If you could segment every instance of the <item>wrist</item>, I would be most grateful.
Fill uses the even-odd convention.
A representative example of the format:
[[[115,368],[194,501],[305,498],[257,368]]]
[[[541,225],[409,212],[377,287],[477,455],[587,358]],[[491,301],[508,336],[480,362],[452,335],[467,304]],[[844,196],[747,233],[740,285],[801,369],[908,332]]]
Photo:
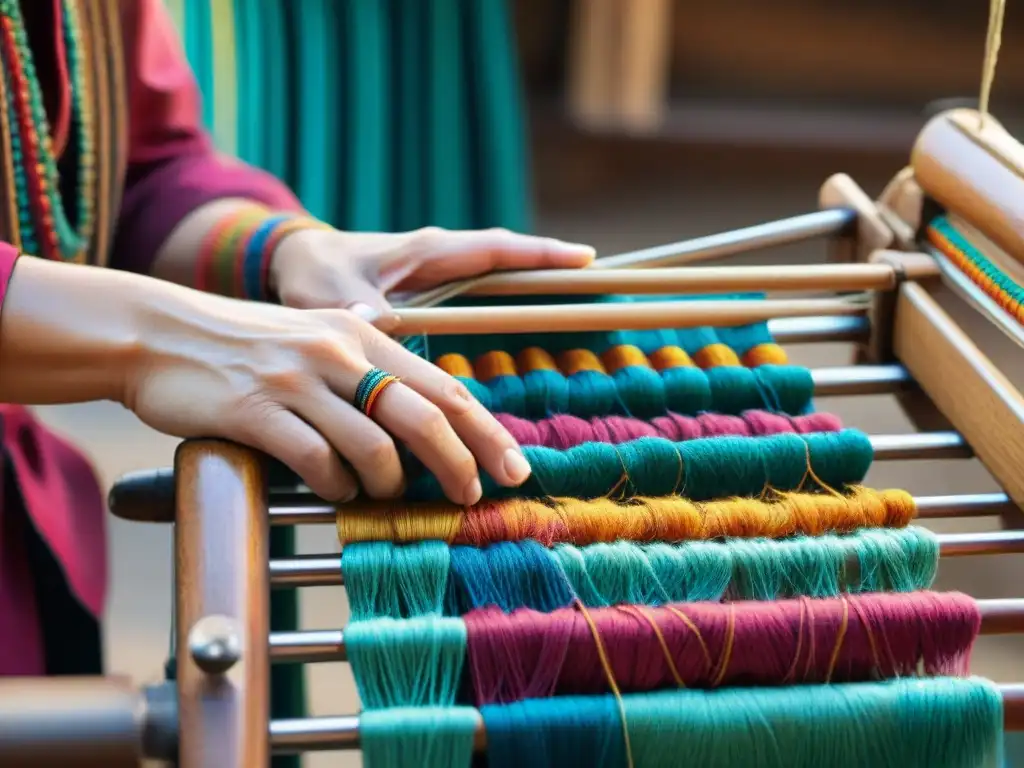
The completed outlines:
[[[232,297],[261,301],[272,301],[275,295],[276,281],[276,255],[285,241],[307,231],[330,229],[330,226],[310,216],[292,212],[276,213],[256,204],[245,204],[230,211],[211,227],[203,242],[197,264],[196,286],[201,290]]]

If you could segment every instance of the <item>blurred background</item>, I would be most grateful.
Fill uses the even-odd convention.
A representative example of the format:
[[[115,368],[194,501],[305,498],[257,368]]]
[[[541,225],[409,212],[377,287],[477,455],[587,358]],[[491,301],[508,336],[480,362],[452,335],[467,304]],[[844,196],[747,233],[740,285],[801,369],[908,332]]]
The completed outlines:
[[[205,118],[220,147],[289,181],[312,212],[345,229],[402,230],[428,225],[461,228],[502,226],[591,243],[603,254],[672,241],[814,210],[820,184],[833,172],[848,172],[873,196],[908,161],[910,146],[928,114],[952,101],[972,104],[978,92],[988,4],[970,0],[687,0],[166,0],[206,98]],[[112,587],[106,620],[108,670],[148,681],[159,679],[168,644],[171,603],[171,530],[110,520]],[[102,404],[44,409],[43,418],[87,448],[108,484],[128,470],[169,465],[176,441],[154,434],[117,406]],[[892,463],[873,469],[869,484],[931,494],[995,490],[986,472],[973,461]],[[1024,569],[1012,556],[942,562],[940,588],[965,590],[979,597],[1020,596]],[[1013,131],[1024,85],[1024,17],[1009,9],[992,111]],[[890,397],[819,399],[818,408],[836,412],[849,424],[874,434],[912,430]],[[313,714],[346,714],[358,706],[348,669],[339,663],[307,669]],[[998,680],[1021,679],[1019,642],[988,638],[976,651],[975,671]],[[337,628],[347,620],[342,589],[307,589],[301,600],[304,627]],[[1019,385],[1024,377],[1020,351],[974,322],[971,314],[951,300],[949,310],[977,332],[981,345]],[[849,363],[851,350],[841,344],[792,348],[792,362],[813,367]],[[735,262],[797,263],[823,260],[825,244],[812,243]],[[299,533],[301,552],[337,551],[332,528],[308,528]],[[358,766],[358,755],[309,757],[307,766]]]

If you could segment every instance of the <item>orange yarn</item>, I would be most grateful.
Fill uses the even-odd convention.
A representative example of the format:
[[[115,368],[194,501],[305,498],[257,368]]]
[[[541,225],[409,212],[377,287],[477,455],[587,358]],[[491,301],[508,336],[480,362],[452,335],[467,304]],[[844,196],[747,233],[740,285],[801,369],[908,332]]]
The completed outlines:
[[[491,380],[503,376],[517,376],[517,370],[515,361],[509,353],[500,350],[486,353],[477,358],[473,367],[477,378],[484,381]]]
[[[554,358],[550,353],[543,349],[538,347],[531,347],[523,350],[516,356],[516,365],[520,371],[529,371],[546,370],[557,371],[558,367]]]
[[[453,377],[458,377],[468,379],[472,379],[474,375],[473,367],[465,356],[456,353],[452,353],[441,356],[435,360],[435,365]]]
[[[634,366],[648,368],[652,367],[647,358],[638,347],[631,345],[620,345],[608,349],[601,356],[601,360],[605,368],[609,373],[613,373],[624,368]]]
[[[819,493],[776,493],[772,500],[737,498],[698,503],[680,497],[638,498],[625,502],[608,499],[581,500],[569,499],[508,499],[484,502],[467,509],[451,505],[381,506],[339,509],[337,519],[338,535],[343,543],[355,541],[385,541],[406,542],[430,539],[480,547],[493,542],[533,539],[546,546],[561,542],[582,546],[601,542],[628,541],[677,541],[763,537],[776,539],[797,535],[847,534],[862,528],[901,528],[909,525],[917,513],[913,497],[904,491],[855,488],[846,495]]]
[[[564,351],[558,358],[558,367],[564,375],[569,376],[585,371],[591,371],[601,373],[606,372],[599,358],[592,351],[583,349]]]
[[[751,368],[769,364],[774,365],[787,365],[789,362],[787,354],[782,347],[774,343],[764,343],[751,348],[744,353],[742,357],[742,361],[744,365]]]
[[[729,347],[720,343],[715,343],[704,347],[696,352],[693,356],[693,360],[700,368],[704,369],[716,367],[736,367],[741,365],[740,359],[735,352]]]

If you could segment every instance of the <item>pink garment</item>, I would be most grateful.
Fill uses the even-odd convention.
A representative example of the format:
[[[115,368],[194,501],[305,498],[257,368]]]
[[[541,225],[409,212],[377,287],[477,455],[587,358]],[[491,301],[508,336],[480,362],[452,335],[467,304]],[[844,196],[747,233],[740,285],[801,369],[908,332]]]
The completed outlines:
[[[130,142],[128,171],[110,264],[115,267],[147,274],[159,248],[176,225],[190,212],[213,199],[241,196],[280,210],[298,210],[300,204],[284,185],[263,172],[217,155],[200,124],[200,100],[197,86],[162,0],[122,0],[120,4],[126,63]],[[42,425],[26,408],[1,404],[3,459],[11,463],[21,491],[29,519],[61,565],[72,593],[97,618],[104,609],[107,581],[105,526],[106,504],[96,477],[86,457]],[[12,528],[19,523],[0,509],[0,675],[40,675],[45,673],[32,580],[25,553],[18,550],[22,537]],[[64,60],[60,0],[32,0],[22,5],[26,17],[49,10],[42,3],[52,3],[53,37],[36,55],[56,57],[44,71],[54,73],[54,82],[44,82],[52,117],[54,146],[64,147],[69,125],[71,91]],[[0,318],[2,322],[2,302],[18,256],[13,247],[0,242]]]

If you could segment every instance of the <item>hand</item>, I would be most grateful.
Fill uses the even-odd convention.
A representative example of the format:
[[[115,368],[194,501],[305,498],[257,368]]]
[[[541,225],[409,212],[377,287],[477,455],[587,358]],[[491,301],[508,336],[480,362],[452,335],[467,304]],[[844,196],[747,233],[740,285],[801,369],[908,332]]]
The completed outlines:
[[[418,291],[497,270],[579,268],[588,265],[594,258],[593,248],[552,239],[522,235],[499,229],[476,231],[448,231],[433,227],[406,233],[351,233],[329,230],[310,230],[291,234],[283,240],[273,257],[270,268],[270,287],[284,305],[303,309],[347,308],[386,331],[393,325],[393,314],[385,295],[392,291]]]
[[[360,485],[373,498],[398,497],[404,489],[404,479],[395,440],[403,442],[436,475],[450,500],[460,504],[474,504],[482,497],[477,462],[501,485],[520,485],[529,475],[529,466],[514,440],[460,383],[346,310],[304,311],[266,304],[239,302],[166,285],[161,296],[145,298],[138,333],[142,350],[125,383],[124,403],[146,423],[160,431],[184,437],[211,436],[227,438],[263,450],[287,464],[317,494],[330,501],[354,498]],[[376,366],[404,380],[387,388],[376,401],[372,420],[351,404],[360,378]]]

